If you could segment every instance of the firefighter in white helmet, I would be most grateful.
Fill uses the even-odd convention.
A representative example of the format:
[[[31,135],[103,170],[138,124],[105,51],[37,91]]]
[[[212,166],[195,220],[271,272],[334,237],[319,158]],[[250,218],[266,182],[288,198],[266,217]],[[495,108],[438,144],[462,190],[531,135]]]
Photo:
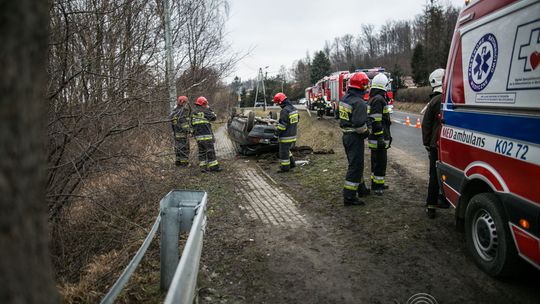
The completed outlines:
[[[441,195],[437,177],[436,167],[436,163],[438,159],[438,144],[437,140],[440,127],[440,118],[439,118],[442,96],[442,87],[445,70],[440,68],[433,71],[428,78],[433,91],[430,102],[427,104],[422,123],[422,133],[423,143],[429,154],[430,165],[429,174],[428,194],[426,200],[426,211],[429,218],[434,218],[436,214],[436,208],[448,208],[449,204],[444,197]]]
[[[371,131],[368,137],[368,146],[371,151],[371,188],[376,195],[382,195],[387,186],[385,186],[385,178],[387,163],[387,150],[390,146],[392,138],[390,131],[391,120],[390,119],[391,106],[389,106],[385,97],[388,83],[389,81],[387,77],[384,73],[379,73],[373,78],[368,103],[368,113],[369,123]]]

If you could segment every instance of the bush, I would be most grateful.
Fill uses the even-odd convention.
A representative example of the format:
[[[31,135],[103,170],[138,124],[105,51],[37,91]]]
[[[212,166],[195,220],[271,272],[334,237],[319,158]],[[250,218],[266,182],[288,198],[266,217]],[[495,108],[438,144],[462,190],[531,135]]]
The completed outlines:
[[[429,102],[432,91],[431,87],[425,86],[427,87],[411,88],[399,89],[395,97],[396,101],[404,102],[408,102],[425,103]]]

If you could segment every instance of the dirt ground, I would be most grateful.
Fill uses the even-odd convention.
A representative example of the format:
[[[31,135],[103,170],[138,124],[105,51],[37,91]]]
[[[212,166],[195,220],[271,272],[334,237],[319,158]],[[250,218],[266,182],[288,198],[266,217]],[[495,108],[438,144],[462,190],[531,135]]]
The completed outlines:
[[[308,160],[308,164],[297,167],[292,173],[278,174],[275,154],[256,157],[237,157],[230,153],[230,144],[218,144],[225,170],[219,178],[227,181],[227,188],[220,197],[210,197],[209,218],[199,278],[199,303],[406,303],[409,298],[418,293],[429,293],[440,303],[540,303],[540,272],[533,270],[511,280],[495,280],[480,271],[466,253],[463,235],[455,231],[453,210],[441,210],[433,221],[427,218],[422,207],[427,185],[427,161],[421,162],[395,147],[390,150],[387,177],[390,188],[382,197],[368,196],[364,207],[343,207],[341,193],[346,163],[336,123],[332,120],[318,121],[302,114],[304,137],[299,143],[313,141],[313,133],[333,136],[323,144],[334,149],[335,154],[319,155],[296,155],[297,159]]]

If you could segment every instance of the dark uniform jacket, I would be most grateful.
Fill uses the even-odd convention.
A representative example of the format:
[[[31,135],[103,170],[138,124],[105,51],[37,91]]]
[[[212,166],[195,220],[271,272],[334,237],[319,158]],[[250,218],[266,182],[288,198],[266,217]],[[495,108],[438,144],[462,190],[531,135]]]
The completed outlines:
[[[339,111],[340,127],[344,133],[353,133],[353,132],[367,136],[367,123],[368,119],[367,112],[367,105],[363,99],[364,91],[351,88],[340,102],[338,107]]]
[[[428,104],[423,118],[422,125],[422,131],[423,145],[427,147],[437,148],[437,142],[440,126],[439,117],[442,97],[441,93],[435,92],[432,98]]]
[[[204,139],[209,139],[213,138],[213,134],[211,125],[210,121],[216,121],[216,114],[209,108],[203,107],[196,104],[191,115],[193,130],[193,134],[197,140],[201,140],[203,136],[210,137]]]
[[[181,106],[176,106],[172,111],[169,116],[171,123],[172,128],[175,138],[182,138],[186,136],[190,129],[189,121],[189,117],[188,108]]]
[[[377,94],[369,98],[368,104],[368,108],[369,124],[371,127],[371,132],[368,139],[370,146],[372,145],[371,141],[377,141],[384,140],[386,143],[386,148],[388,148],[389,142],[391,139],[390,127],[391,123],[390,112],[390,106],[388,106],[386,99],[383,95]]]
[[[297,109],[292,105],[288,99],[283,102],[277,127],[277,133],[279,138],[279,142],[285,142],[283,143],[291,142],[295,142],[297,134],[297,128],[299,120],[299,115]]]

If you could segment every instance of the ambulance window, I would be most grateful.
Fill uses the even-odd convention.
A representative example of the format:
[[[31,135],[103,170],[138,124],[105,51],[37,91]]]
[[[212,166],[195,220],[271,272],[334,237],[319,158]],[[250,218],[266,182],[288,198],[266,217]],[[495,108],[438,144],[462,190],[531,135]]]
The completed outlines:
[[[455,53],[454,65],[452,70],[451,83],[450,81],[451,89],[451,98],[453,103],[465,103],[464,92],[463,70],[462,63],[462,55],[461,38],[459,44],[457,51]]]

